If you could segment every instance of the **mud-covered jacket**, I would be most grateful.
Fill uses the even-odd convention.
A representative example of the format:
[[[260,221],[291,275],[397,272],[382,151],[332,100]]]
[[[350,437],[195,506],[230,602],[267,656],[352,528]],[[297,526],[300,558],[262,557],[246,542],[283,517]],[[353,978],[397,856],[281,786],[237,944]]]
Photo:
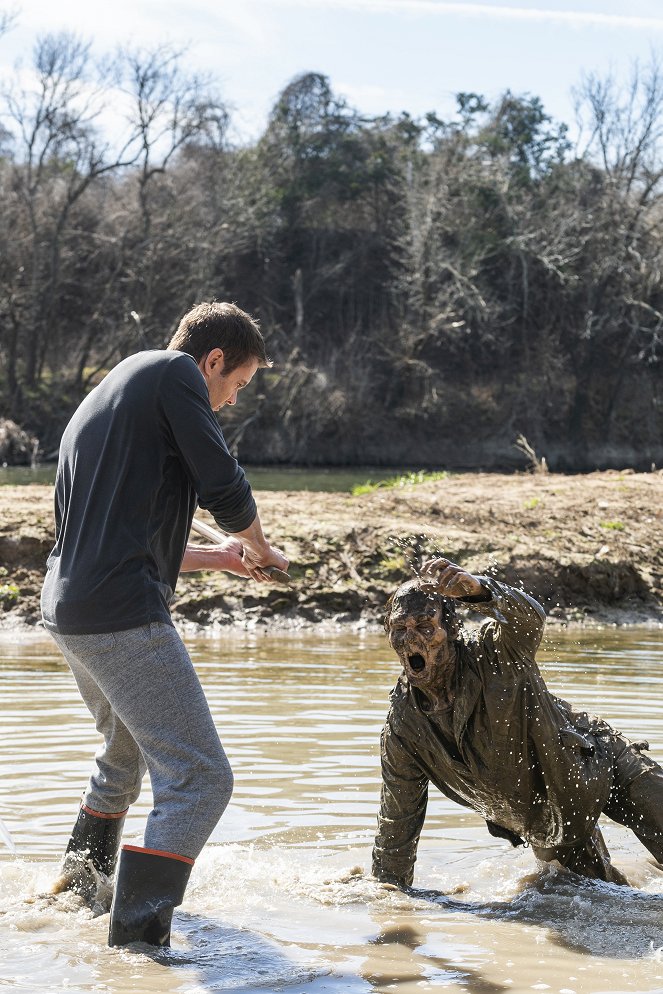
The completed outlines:
[[[376,840],[373,855],[373,873],[380,879],[411,885],[418,842],[425,816],[429,781],[449,798],[482,814],[495,834],[517,835],[537,847],[574,846],[589,836],[608,798],[612,777],[612,729],[602,720],[577,711],[548,691],[534,659],[546,621],[544,611],[532,597],[489,578],[479,577],[491,599],[472,606],[490,618],[475,636],[465,636],[457,643],[456,694],[451,722],[453,744],[444,733],[450,717],[437,718],[428,698],[402,675],[391,695],[391,705],[381,737],[382,788]]]

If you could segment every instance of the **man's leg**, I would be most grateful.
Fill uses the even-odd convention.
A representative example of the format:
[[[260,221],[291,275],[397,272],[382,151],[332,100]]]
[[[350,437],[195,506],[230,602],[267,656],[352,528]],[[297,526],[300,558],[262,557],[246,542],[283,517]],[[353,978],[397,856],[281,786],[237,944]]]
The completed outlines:
[[[115,648],[115,636],[111,634],[93,635],[65,635],[55,634],[54,638],[70,667],[83,700],[94,719],[97,730],[105,739],[95,756],[96,763],[83,799],[83,804],[89,811],[114,816],[124,814],[140,794],[142,779],[146,769],[145,761],[134,738],[115,712],[94,676],[98,659],[113,653]]]
[[[203,691],[184,645],[172,626],[157,623],[107,636],[113,651],[95,653],[83,660],[80,647],[77,656],[111,705],[113,712],[138,745],[150,774],[155,806],[148,817],[143,847],[127,846],[121,851],[109,931],[109,945],[122,945],[136,941],[168,946],[173,908],[181,903],[194,861],[226,807],[232,791],[232,773],[214,725]]]
[[[97,771],[92,777],[84,804],[98,811],[120,810],[137,797],[144,762],[149,770],[155,806],[148,817],[144,839],[145,847],[195,859],[224,811],[232,791],[232,773],[212,719],[207,701],[186,649],[172,625],[155,623],[143,627],[105,635],[56,636],[67,657],[75,655],[74,671],[82,693],[107,741],[97,756]]]
[[[138,632],[121,633],[116,640],[126,659],[119,687],[116,669],[104,674],[102,685],[141,748],[150,772],[155,805],[148,818],[143,847],[126,846],[121,852],[109,928],[109,945],[118,947],[138,940],[159,946],[169,945],[173,909],[181,904],[194,861],[226,807],[232,791],[232,774],[193,665],[176,631],[169,625],[153,624]]]
[[[613,820],[630,828],[659,864],[663,864],[663,769],[660,765],[620,737],[615,742],[615,762],[613,787],[604,813]]]
[[[596,879],[618,884],[628,884],[627,878],[611,863],[608,850],[599,828],[595,827],[591,837],[584,842],[575,846],[544,848],[532,847],[532,851],[537,858],[545,862],[556,861],[573,872],[592,879]]]
[[[103,654],[114,644],[112,636],[64,636],[57,634],[53,637],[70,666],[84,702],[94,718],[97,729],[105,740],[96,755],[96,762],[66,849],[59,878],[54,882],[53,892],[74,891],[86,900],[91,907],[107,908],[110,900],[108,882],[114,871],[126,814],[129,806],[138,796],[146,766],[136,742],[111,708],[109,702],[85,665],[92,651]]]

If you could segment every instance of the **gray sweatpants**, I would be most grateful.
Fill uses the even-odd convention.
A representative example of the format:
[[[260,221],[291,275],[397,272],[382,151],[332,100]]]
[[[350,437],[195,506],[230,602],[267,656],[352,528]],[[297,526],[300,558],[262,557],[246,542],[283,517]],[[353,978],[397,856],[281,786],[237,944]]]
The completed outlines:
[[[70,666],[82,696],[104,738],[83,802],[92,810],[114,814],[125,810],[138,797],[145,769],[149,772],[155,804],[147,819],[143,846],[196,859],[226,807],[232,793],[233,776],[196,672],[176,629],[160,622],[125,631],[91,635],[51,633]]]

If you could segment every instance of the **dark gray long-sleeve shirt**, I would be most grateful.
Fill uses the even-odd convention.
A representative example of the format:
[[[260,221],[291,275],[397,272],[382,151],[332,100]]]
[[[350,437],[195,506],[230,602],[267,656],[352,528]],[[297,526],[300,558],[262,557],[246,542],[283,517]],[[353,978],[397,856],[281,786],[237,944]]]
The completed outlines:
[[[253,522],[257,510],[247,479],[228,449],[210,403],[205,381],[193,357],[178,351],[148,351],[131,356],[116,366],[79,406],[63,434],[55,490],[56,544],[48,560],[42,595],[42,610],[45,626],[66,633],[88,634],[124,630],[155,621],[170,622],[169,604],[173,594],[197,503],[210,512],[221,529],[239,533]]]

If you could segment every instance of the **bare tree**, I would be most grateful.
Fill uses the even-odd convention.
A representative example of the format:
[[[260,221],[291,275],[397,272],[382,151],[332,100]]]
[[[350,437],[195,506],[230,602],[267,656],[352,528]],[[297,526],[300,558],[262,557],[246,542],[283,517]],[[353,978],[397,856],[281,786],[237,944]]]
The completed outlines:
[[[80,385],[97,375],[95,371],[132,344],[155,344],[155,326],[164,337],[156,302],[169,276],[180,286],[188,271],[177,249],[175,206],[163,178],[179,153],[197,143],[211,149],[221,146],[227,120],[226,110],[204,80],[181,70],[181,52],[162,47],[151,52],[129,53],[114,61],[94,61],[88,44],[72,34],[43,36],[36,44],[29,84],[10,87],[3,93],[10,129],[10,167],[0,162],[4,210],[0,229],[6,248],[1,264],[0,306],[4,311],[4,372],[16,417],[21,404],[21,388],[32,389],[40,382],[49,353],[59,367],[63,350],[67,352],[73,383]],[[111,101],[115,107],[125,98],[128,119],[117,128],[109,114]],[[129,315],[133,310],[141,317],[138,325]],[[178,290],[173,285],[169,303]]]
[[[17,228],[14,236],[21,240],[20,264],[10,294],[14,326],[22,326],[23,382],[31,388],[39,381],[48,349],[56,345],[63,290],[63,255],[71,229],[72,216],[92,184],[104,176],[132,163],[133,153],[124,142],[115,152],[98,131],[97,122],[105,107],[108,86],[91,60],[89,45],[73,35],[65,33],[39,38],[34,51],[32,86],[9,89],[4,95],[13,136],[13,167],[11,179]],[[6,360],[10,382],[16,382],[16,365],[19,360],[17,341],[12,339]]]
[[[169,275],[180,283],[187,270],[178,257],[181,250],[175,232],[182,218],[177,216],[176,201],[166,175],[178,156],[196,147],[219,151],[223,149],[228,121],[228,112],[209,78],[185,71],[182,66],[185,52],[168,45],[161,45],[152,50],[138,50],[119,53],[114,66],[116,83],[124,98],[128,143],[135,166],[127,180],[123,193],[126,225],[123,238],[131,253],[131,273],[128,306],[140,315],[144,343],[157,344],[163,340],[162,314],[158,303],[164,280]],[[138,211],[130,203],[135,193]]]
[[[659,59],[653,54],[646,66],[634,62],[628,82],[621,86],[612,73],[604,78],[587,75],[576,92],[577,113],[585,137],[580,148],[586,168],[583,194],[586,212],[591,212],[591,225],[579,217],[577,248],[585,267],[582,289],[584,312],[580,316],[578,332],[571,344],[576,388],[570,418],[571,436],[583,443],[592,420],[600,415],[608,433],[619,428],[620,413],[631,384],[647,376],[660,362],[663,302],[659,286],[663,252],[660,245],[663,230],[663,72]],[[635,412],[645,394],[636,391],[630,402]]]
[[[598,160],[606,174],[623,192],[635,195],[642,206],[658,191],[663,172],[662,152],[663,132],[663,73],[659,58],[653,55],[645,67],[637,61],[633,64],[629,80],[625,86],[620,85],[612,73],[602,77],[592,73],[584,76],[579,87],[574,92],[577,118],[583,138],[579,147],[580,157]]]
[[[18,17],[18,10],[14,8],[10,10],[0,10],[0,37],[7,33],[14,25]]]

